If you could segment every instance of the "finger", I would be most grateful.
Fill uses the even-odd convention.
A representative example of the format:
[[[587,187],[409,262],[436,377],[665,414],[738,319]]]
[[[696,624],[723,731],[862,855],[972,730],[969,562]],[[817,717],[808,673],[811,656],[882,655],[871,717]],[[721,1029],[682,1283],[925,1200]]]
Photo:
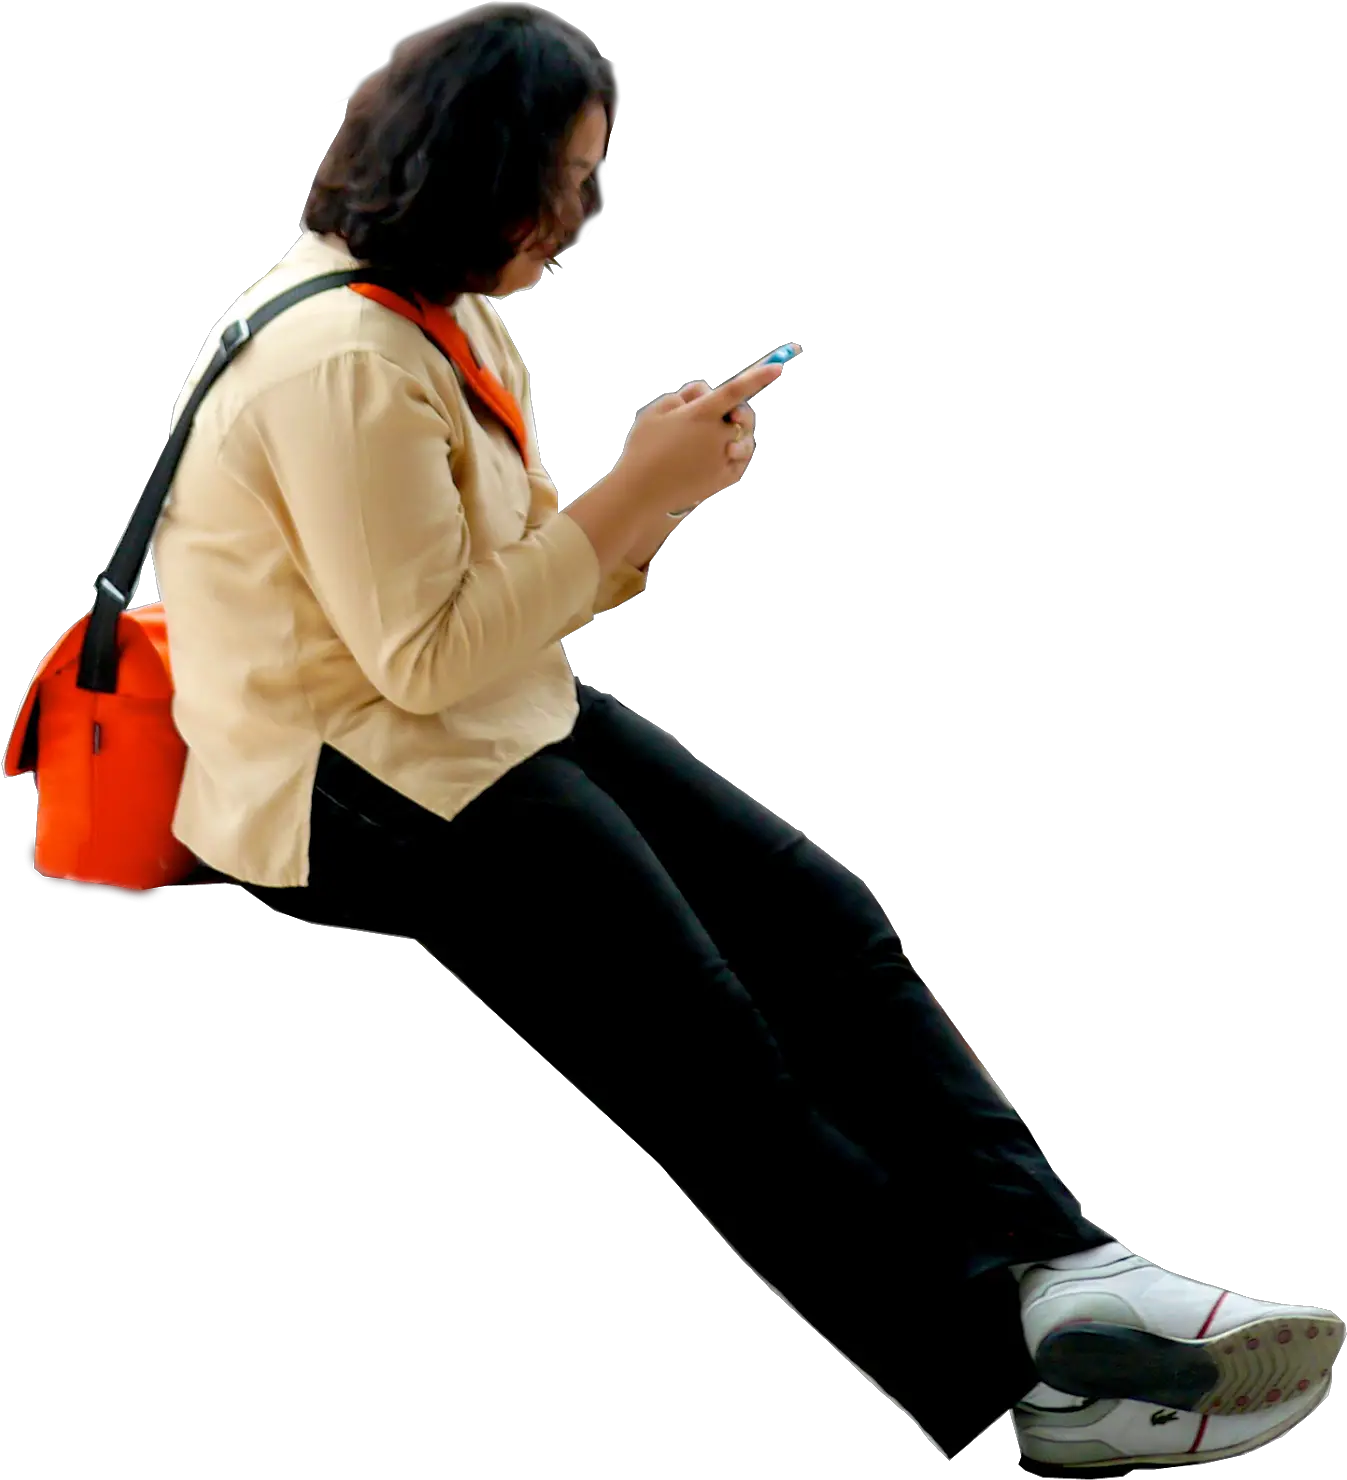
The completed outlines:
[[[699,380],[683,385],[678,394],[686,404],[700,398],[712,389],[705,380]]]
[[[706,415],[722,415],[730,411],[737,404],[745,401],[775,381],[783,372],[783,365],[779,363],[767,365],[759,364],[723,383],[700,398],[699,410],[704,408]]]
[[[745,403],[741,403],[728,414],[728,419],[733,423],[743,427],[745,432],[750,434],[754,431],[756,423],[756,411]]]

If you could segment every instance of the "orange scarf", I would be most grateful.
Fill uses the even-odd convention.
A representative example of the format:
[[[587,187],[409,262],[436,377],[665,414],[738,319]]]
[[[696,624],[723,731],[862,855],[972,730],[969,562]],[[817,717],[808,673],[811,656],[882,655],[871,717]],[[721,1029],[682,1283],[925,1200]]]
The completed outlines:
[[[416,305],[387,289],[371,283],[356,283],[347,285],[355,292],[380,303],[418,324],[458,366],[476,395],[506,427],[516,444],[527,469],[528,463],[525,427],[521,411],[514,397],[486,366],[478,366],[465,332],[446,307],[428,302],[418,294]]]

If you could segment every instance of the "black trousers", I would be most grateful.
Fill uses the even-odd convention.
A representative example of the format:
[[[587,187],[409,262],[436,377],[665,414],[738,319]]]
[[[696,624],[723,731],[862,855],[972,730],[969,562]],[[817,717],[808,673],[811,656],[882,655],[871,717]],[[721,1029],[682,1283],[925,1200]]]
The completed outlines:
[[[891,924],[864,882],[612,696],[577,683],[580,713],[572,734],[516,766],[451,820],[434,817],[328,747],[323,751],[313,802],[310,885],[296,890],[243,886],[270,907],[315,923],[413,937],[653,1157],[736,1251],[785,1301],[912,1416],[947,1457],[956,1454],[1038,1382],[1022,1336],[1012,1263],[1087,1249],[1113,1237],[1089,1221],[912,967]]]

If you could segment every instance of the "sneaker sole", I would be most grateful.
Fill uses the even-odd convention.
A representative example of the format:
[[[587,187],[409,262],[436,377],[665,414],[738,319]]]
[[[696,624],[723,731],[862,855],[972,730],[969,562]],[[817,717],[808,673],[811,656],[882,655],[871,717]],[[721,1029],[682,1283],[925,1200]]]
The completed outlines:
[[[1122,1455],[1105,1452],[1112,1446],[1099,1440],[1074,1440],[1067,1429],[1060,1438],[1036,1436],[1032,1423],[1012,1414],[1015,1431],[1015,1445],[1024,1457],[1042,1464],[1055,1465],[1062,1470],[1105,1470],[1123,1465],[1139,1468],[1148,1465],[1195,1465],[1218,1459],[1231,1459],[1271,1443],[1304,1422],[1323,1403],[1333,1385],[1326,1378],[1313,1393],[1298,1394],[1303,1402],[1269,1423],[1263,1432],[1217,1449],[1185,1450],[1169,1455]],[[1207,1428],[1203,1423],[1199,1439]]]
[[[1257,1320],[1206,1339],[1177,1339],[1113,1323],[1085,1320],[1058,1327],[1045,1337],[1035,1352],[1035,1363],[1042,1379],[1059,1390],[1094,1398],[1126,1398],[1208,1415],[1250,1412],[1296,1398],[1327,1375],[1344,1342],[1342,1321],[1283,1315]]]

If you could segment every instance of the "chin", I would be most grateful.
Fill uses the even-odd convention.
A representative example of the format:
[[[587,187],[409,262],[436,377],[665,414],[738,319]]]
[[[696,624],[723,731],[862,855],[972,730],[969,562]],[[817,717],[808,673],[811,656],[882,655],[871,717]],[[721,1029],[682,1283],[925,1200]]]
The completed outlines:
[[[514,264],[502,274],[497,283],[485,296],[500,297],[534,286],[541,277],[544,264],[541,260],[535,260],[522,268]]]

